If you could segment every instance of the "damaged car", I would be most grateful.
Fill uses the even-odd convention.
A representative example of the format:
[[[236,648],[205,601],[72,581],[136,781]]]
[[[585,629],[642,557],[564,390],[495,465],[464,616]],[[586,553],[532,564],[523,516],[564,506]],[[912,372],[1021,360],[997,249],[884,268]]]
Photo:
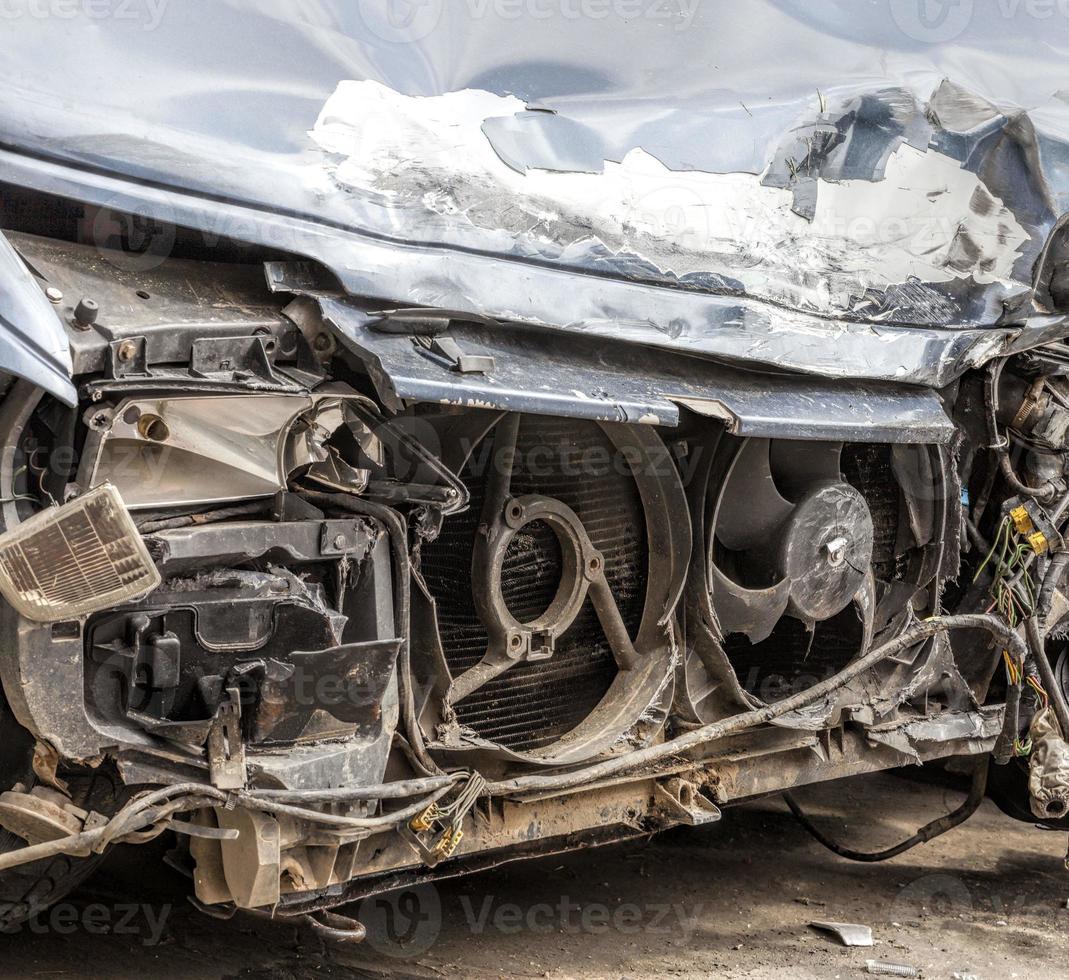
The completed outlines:
[[[0,104],[0,661],[2,746],[0,916],[16,923],[63,897],[119,846],[174,836],[169,862],[188,875],[193,903],[215,916],[253,910],[359,939],[364,926],[328,910],[361,898],[511,861],[719,820],[723,808],[772,794],[808,784],[940,760],[972,783],[963,805],[882,854],[839,853],[867,860],[890,857],[957,826],[990,794],[1010,817],[1069,832],[1069,607],[1064,590],[1069,512],[1069,108],[1062,78],[1068,27],[976,11],[954,34],[905,3],[650,3],[572,19],[507,6],[426,3],[399,17],[389,2],[194,0],[137,17],[11,17]]]

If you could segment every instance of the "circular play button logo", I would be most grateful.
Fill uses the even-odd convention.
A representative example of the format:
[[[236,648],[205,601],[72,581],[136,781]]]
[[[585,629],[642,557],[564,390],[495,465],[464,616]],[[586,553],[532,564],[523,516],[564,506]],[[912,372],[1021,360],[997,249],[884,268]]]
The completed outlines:
[[[972,19],[974,8],[974,0],[890,0],[891,13],[896,24],[908,37],[926,44],[936,44],[948,42],[957,38],[965,31]]]
[[[413,43],[424,39],[438,27],[444,8],[444,0],[359,0],[358,7],[365,25],[370,32],[383,40],[394,43]]]
[[[437,890],[430,884],[420,884],[396,891],[365,898],[360,905],[357,918],[366,926],[366,943],[379,953],[398,958],[414,958],[428,951],[438,938],[442,925],[442,908]]]

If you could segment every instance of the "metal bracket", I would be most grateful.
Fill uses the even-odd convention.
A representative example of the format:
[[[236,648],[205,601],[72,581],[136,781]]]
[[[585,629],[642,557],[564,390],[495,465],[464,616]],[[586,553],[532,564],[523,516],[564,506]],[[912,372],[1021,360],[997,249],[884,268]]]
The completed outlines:
[[[303,261],[269,261],[264,263],[264,267],[269,289],[273,292],[288,292],[298,295],[343,295],[336,279],[318,263]]]
[[[226,790],[243,789],[247,781],[245,749],[242,739],[240,723],[241,716],[240,691],[236,686],[227,690],[228,698],[219,707],[209,730],[207,742],[211,784],[217,788]]]
[[[367,553],[367,528],[365,522],[355,521],[333,520],[322,523],[320,538],[320,549],[323,556],[341,556],[358,551]]]
[[[108,374],[110,378],[120,379],[132,376],[149,376],[149,371],[147,361],[147,339],[143,336],[136,336],[113,341],[109,345]]]
[[[276,374],[270,355],[278,341],[271,335],[255,335],[247,337],[206,337],[195,340],[191,346],[190,373],[197,377],[225,381],[255,378],[271,384],[286,383]]]
[[[494,370],[495,360],[493,356],[485,355],[474,355],[466,354],[455,339],[449,336],[442,335],[431,338],[421,337],[415,339],[418,347],[442,358],[449,362],[454,370],[462,374],[477,373],[487,373]]]
[[[655,784],[654,799],[664,812],[676,822],[680,822],[692,826],[698,826],[718,821],[722,815],[720,809],[703,795],[697,785],[683,779],[674,777]]]

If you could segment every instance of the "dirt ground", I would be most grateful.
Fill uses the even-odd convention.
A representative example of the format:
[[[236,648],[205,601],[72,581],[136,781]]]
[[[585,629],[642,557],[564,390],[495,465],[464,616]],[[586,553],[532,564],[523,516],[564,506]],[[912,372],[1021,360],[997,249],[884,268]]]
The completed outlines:
[[[843,978],[864,976],[868,959],[920,967],[923,978],[1069,978],[1069,874],[1064,868],[1066,837],[1005,819],[989,802],[964,828],[881,865],[853,864],[837,858],[814,843],[776,798],[728,811],[720,823],[695,830],[682,828],[650,839],[500,869],[351,907],[369,926],[369,940],[359,947],[326,947],[304,930],[241,918],[221,923],[197,912],[184,900],[185,881],[146,851],[124,855],[56,911],[0,940],[4,977],[231,978],[245,980],[384,977]],[[824,827],[857,846],[878,847],[894,842],[961,799],[953,790],[886,774],[802,791],[798,797]],[[815,919],[871,925],[876,946],[848,949],[808,926]],[[136,874],[146,875],[148,892],[133,890]]]

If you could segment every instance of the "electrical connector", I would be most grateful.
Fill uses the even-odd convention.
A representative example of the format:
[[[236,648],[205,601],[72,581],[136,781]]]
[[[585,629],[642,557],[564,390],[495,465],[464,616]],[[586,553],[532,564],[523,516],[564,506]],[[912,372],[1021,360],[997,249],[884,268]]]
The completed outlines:
[[[1029,513],[1027,508],[1023,505],[1010,509],[1010,516],[1018,533],[1026,536],[1035,531],[1035,526]]]
[[[442,810],[436,803],[432,803],[420,814],[412,818],[409,824],[410,829],[415,833],[424,833],[431,829],[438,820],[444,815]]]
[[[1026,539],[1029,545],[1037,555],[1043,554],[1049,550],[1049,543],[1047,538],[1041,531],[1036,531],[1027,535]]]
[[[455,827],[442,835],[434,846],[434,850],[441,858],[447,858],[453,855],[464,835],[463,830],[459,827]]]

